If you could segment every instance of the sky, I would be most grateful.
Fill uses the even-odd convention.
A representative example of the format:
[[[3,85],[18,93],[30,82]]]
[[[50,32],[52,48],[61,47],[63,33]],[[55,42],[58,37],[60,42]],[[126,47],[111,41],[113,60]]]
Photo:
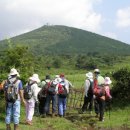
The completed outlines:
[[[0,0],[0,40],[9,38],[35,29],[40,27],[44,25],[63,25],[77,28],[85,30],[99,34],[105,36],[130,44],[130,0]]]

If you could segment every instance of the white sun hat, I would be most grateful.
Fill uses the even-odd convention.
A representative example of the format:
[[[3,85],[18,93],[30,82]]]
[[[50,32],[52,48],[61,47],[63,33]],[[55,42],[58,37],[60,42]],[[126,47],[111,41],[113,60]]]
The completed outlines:
[[[59,78],[61,76],[59,75],[55,75],[55,78]]]
[[[38,84],[40,81],[38,74],[33,74],[33,76],[29,78],[29,80],[36,81]]]
[[[100,73],[100,70],[98,69],[94,69],[94,73]]]
[[[18,72],[15,68],[12,68],[10,71],[9,76],[8,74],[9,77],[15,75],[17,75],[19,78],[20,76]]]
[[[86,72],[86,77],[89,78],[93,78],[93,73],[92,72],[88,72],[87,74]]]
[[[109,78],[111,77],[105,77],[105,81],[104,79],[106,85],[107,83],[108,85],[112,83],[111,79]]]

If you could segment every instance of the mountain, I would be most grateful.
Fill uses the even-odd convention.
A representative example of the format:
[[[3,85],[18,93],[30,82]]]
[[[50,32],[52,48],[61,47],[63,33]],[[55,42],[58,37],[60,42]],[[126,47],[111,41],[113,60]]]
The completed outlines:
[[[10,39],[11,43],[14,45],[18,44],[28,46],[29,48],[29,50],[38,55],[41,54],[66,54],[89,54],[93,53],[108,54],[129,55],[130,53],[130,45],[127,44],[119,41],[102,36],[94,33],[79,29],[65,26],[57,26],[59,25],[52,26],[48,26],[46,25],[42,27],[27,33],[14,37]],[[2,50],[7,47],[7,40],[2,40],[4,41],[0,41],[0,50]]]

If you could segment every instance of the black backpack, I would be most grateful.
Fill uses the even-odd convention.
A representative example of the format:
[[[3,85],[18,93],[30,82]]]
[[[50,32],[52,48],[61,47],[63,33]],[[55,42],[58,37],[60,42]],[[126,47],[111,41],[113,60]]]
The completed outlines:
[[[6,88],[6,101],[8,102],[15,103],[15,102],[18,98],[18,86],[15,85],[15,83],[19,80],[17,79],[12,83],[8,80],[7,79]]]
[[[47,95],[48,87],[50,83],[47,83],[45,80],[46,83],[41,89],[38,94],[38,100],[42,100],[41,99],[46,97]]]
[[[31,84],[27,83],[26,87],[24,89],[24,98],[27,100],[31,99],[33,95],[33,94],[31,90],[31,86],[36,82],[34,82]]]
[[[89,79],[88,79],[90,83],[89,89],[88,92],[88,96],[93,96],[93,82]]]
[[[56,86],[52,81],[48,87],[47,93],[50,95],[55,95],[56,93],[55,91],[56,87]]]

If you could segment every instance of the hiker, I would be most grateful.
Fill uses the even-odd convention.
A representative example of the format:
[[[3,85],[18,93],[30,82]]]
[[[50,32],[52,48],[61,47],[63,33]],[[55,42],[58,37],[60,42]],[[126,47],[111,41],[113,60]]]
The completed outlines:
[[[52,116],[53,118],[56,114],[57,106],[57,98],[56,85],[58,84],[57,80],[52,80],[48,85],[47,93],[46,100],[45,109],[45,113],[44,117],[47,115],[49,115],[48,111],[49,113],[50,104],[51,100],[52,102]]]
[[[87,109],[87,107],[91,115],[92,112],[93,100],[93,73],[91,72],[90,72],[86,73],[86,75],[87,79],[85,80],[84,89],[84,95],[85,93],[84,99],[84,103],[82,107],[82,113],[84,113]]]
[[[66,114],[65,115],[66,112],[66,108],[67,96],[69,92],[69,87],[68,83],[64,82],[66,81],[60,78],[59,79],[59,83],[57,84],[56,89],[58,92],[58,113],[60,117],[64,117]]]
[[[41,86],[40,84],[41,89],[38,94],[39,106],[39,111],[41,116],[44,117],[46,115],[45,112],[45,106],[47,93],[48,85],[51,81],[50,75],[46,75],[45,80],[44,78],[41,82]],[[47,113],[49,113],[48,111]]]
[[[112,98],[112,97],[110,93],[110,86],[112,82],[110,78],[111,77],[105,77],[105,81],[104,85],[105,89],[105,101],[107,105],[109,103],[110,106],[110,102]]]
[[[25,88],[24,91],[24,97],[26,100],[26,124],[28,125],[32,125],[32,117],[33,119],[35,105],[39,104],[38,103],[38,97],[37,99],[38,90],[38,84],[40,81],[38,74],[33,74],[32,77],[29,78],[29,82],[27,83]]]
[[[6,115],[5,119],[6,125],[6,130],[11,130],[11,128],[10,124],[12,120],[13,117],[14,129],[14,130],[18,130],[19,121],[20,115],[20,103],[21,99],[22,101],[26,106],[26,103],[23,97],[23,87],[22,82],[19,78],[20,75],[19,75],[18,71],[14,68],[12,68],[9,73],[8,78],[5,82],[4,87],[5,96],[6,104]]]
[[[99,117],[99,121],[104,121],[103,117],[104,115],[105,102],[105,98],[104,83],[104,79],[101,75],[99,69],[95,69],[94,72],[94,87],[93,85],[94,89],[93,87],[94,97],[95,95],[94,103],[95,109],[96,117]]]
[[[65,82],[65,85],[66,83],[68,87],[69,85],[69,89],[72,89],[74,87],[70,81],[66,79],[65,75],[64,74],[60,74],[60,78]]]

